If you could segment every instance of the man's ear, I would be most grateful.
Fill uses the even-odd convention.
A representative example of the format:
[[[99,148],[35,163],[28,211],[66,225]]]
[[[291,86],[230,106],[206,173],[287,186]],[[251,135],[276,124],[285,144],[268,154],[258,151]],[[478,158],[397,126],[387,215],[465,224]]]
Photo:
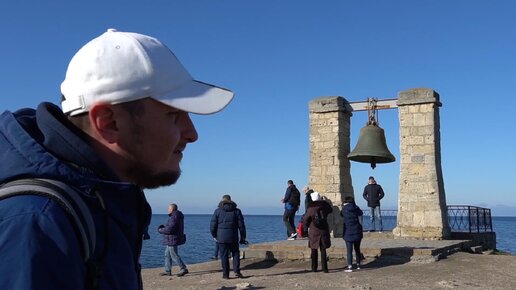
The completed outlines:
[[[111,104],[97,104],[92,107],[89,112],[89,116],[91,127],[92,133],[98,138],[102,139],[106,142],[111,144],[117,142],[119,135],[119,129],[117,125],[117,117],[116,112]]]

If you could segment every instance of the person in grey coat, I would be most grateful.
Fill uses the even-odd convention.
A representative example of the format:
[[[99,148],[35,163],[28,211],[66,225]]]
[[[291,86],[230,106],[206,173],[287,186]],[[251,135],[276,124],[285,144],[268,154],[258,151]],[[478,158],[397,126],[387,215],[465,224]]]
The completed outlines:
[[[355,250],[357,265],[357,269],[360,269],[361,256],[360,247],[361,241],[363,237],[363,229],[359,219],[363,214],[362,210],[356,205],[352,196],[346,196],[340,213],[343,218],[343,238],[345,242],[347,250],[347,262],[348,266],[345,272],[352,272],[352,268],[353,254],[352,256],[353,249]]]

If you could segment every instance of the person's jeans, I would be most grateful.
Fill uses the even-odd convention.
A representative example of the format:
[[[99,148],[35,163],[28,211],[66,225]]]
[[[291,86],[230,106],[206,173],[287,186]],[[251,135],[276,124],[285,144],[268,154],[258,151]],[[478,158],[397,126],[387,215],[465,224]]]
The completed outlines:
[[[289,237],[294,233],[296,233],[294,222],[295,214],[296,210],[294,209],[291,210],[285,209],[283,217],[283,221],[286,227],[287,231],[287,236]]]
[[[376,207],[370,207],[370,217],[371,225],[370,225],[372,230],[375,230],[375,218],[376,220],[375,212],[377,213],[379,225],[380,225],[380,231],[383,231],[383,227],[381,211],[380,205]]]
[[[165,250],[165,272],[170,273],[171,273],[172,267],[172,262],[178,265],[179,266],[181,270],[186,270],[186,266],[179,255],[178,254],[178,246],[167,246]]]
[[[215,243],[215,247],[213,257],[217,257],[218,259],[219,255],[219,245],[216,241]]]
[[[355,253],[357,264],[360,264],[361,258],[360,247],[361,241],[355,242],[353,242],[345,241],[346,245],[347,253],[347,262],[348,266],[351,266],[353,263],[353,256],[352,251],[353,253],[353,248],[355,249]]]
[[[220,256],[221,264],[223,272],[223,277],[229,277],[229,270],[230,272],[229,263],[229,254],[230,252],[233,258],[233,272],[236,273],[240,273],[240,262],[239,247],[238,243],[219,243]]]

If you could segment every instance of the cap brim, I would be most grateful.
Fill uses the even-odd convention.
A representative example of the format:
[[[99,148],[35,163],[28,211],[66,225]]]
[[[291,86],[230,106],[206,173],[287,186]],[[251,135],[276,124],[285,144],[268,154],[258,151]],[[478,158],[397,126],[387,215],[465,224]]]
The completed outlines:
[[[233,98],[234,94],[232,91],[198,81],[193,80],[187,84],[186,84],[170,93],[160,96],[152,97],[157,100],[175,108],[192,113],[199,114],[212,114],[220,111],[226,107],[230,103]]]

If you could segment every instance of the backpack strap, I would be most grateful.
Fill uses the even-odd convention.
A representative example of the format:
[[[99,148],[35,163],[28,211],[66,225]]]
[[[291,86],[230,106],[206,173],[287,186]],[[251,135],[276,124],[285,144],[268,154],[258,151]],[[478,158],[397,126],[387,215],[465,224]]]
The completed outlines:
[[[73,225],[77,233],[83,254],[83,258],[88,268],[91,263],[93,254],[95,250],[96,240],[95,225],[92,217],[90,211],[80,196],[81,194],[79,190],[62,182],[56,180],[33,178],[28,178],[11,181],[0,186],[0,200],[15,196],[24,195],[34,195],[46,197],[52,200],[61,206],[68,214],[73,222]]]

